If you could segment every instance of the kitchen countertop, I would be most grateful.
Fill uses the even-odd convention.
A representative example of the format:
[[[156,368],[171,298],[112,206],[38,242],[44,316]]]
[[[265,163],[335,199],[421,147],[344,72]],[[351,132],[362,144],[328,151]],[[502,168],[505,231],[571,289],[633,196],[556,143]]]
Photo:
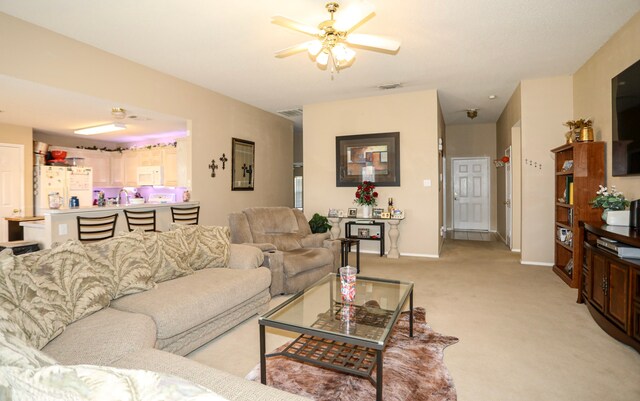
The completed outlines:
[[[173,206],[181,207],[194,206],[198,206],[200,202],[194,201],[188,202],[162,203],[146,203],[140,204],[118,205],[106,206],[102,207],[96,206],[83,206],[76,208],[45,209],[41,210],[44,215],[66,214],[72,214],[87,213],[109,211],[118,211],[126,209],[130,209],[143,208],[150,209],[163,208]]]
[[[17,222],[22,222],[33,221],[44,220],[44,216],[32,216],[30,217],[5,217],[4,219],[8,221]]]

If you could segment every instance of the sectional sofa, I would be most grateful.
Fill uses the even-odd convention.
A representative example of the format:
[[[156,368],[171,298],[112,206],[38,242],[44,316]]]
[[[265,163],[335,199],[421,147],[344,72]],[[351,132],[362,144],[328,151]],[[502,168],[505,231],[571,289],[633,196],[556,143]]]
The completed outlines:
[[[82,244],[76,241],[69,241],[54,248],[15,257],[7,249],[0,254],[0,399],[35,398],[74,390],[97,397],[106,395],[99,392],[122,387],[125,394],[150,392],[165,400],[176,399],[299,400],[303,398],[233,376],[183,357],[190,352],[255,314],[266,311],[270,297],[271,271],[264,267],[263,251],[255,247],[230,243],[228,227],[183,226],[172,231],[161,233],[130,232],[99,243]]]

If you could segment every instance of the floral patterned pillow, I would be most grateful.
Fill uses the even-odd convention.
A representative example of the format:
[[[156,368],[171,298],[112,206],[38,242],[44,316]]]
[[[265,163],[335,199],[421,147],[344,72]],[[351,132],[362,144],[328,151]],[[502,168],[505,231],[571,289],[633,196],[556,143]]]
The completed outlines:
[[[189,256],[189,251],[185,239],[180,231],[157,232],[142,232],[144,239],[144,246],[146,253],[152,272],[153,279],[157,282],[161,282],[176,278],[194,273],[188,262]]]
[[[0,366],[8,366],[24,368],[38,368],[51,365],[56,364],[56,361],[26,343],[27,340],[23,332],[13,320],[10,314],[5,309],[0,309]]]
[[[39,349],[43,347],[52,339],[61,333],[69,322],[60,316],[61,305],[55,305],[52,300],[45,297],[50,292],[42,292],[33,274],[28,270],[17,266],[16,259],[10,250],[0,251],[0,307],[19,327],[24,335],[24,339],[31,345]],[[7,326],[6,320],[1,325]],[[64,297],[60,296],[58,302]]]
[[[141,230],[122,234],[110,239],[98,242],[83,244],[91,262],[95,267],[105,278],[111,299],[115,299],[125,295],[145,291],[155,287],[151,265],[149,263],[143,244],[144,237]]]
[[[170,229],[182,232],[188,247],[189,264],[193,270],[198,270],[213,267],[227,267],[229,260],[230,231],[229,227],[192,225],[181,225],[173,223]]]

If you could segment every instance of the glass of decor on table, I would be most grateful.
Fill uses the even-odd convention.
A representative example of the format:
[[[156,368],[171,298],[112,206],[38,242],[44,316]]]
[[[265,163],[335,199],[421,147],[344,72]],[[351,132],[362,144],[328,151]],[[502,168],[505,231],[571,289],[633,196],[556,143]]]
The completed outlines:
[[[340,268],[341,292],[342,302],[353,302],[355,298],[356,290],[356,276],[357,270],[355,267],[348,266]]]

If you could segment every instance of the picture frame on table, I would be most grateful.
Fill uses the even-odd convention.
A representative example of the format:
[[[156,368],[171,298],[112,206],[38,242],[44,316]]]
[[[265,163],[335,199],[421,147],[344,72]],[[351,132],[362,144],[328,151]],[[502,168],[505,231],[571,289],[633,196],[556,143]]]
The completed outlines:
[[[381,216],[384,211],[384,209],[382,208],[374,208],[372,212],[372,217],[375,218],[381,218]]]
[[[357,233],[358,238],[369,238],[370,236],[370,230],[367,228],[358,228],[358,235]]]
[[[339,217],[337,209],[330,208],[328,212],[328,217]]]
[[[341,209],[339,210],[338,211],[338,216],[336,217],[342,218],[346,217],[345,215],[345,211]]]
[[[348,208],[348,212],[347,217],[352,218],[358,217],[357,216],[357,208]]]
[[[381,214],[380,218],[385,219],[389,219],[391,215],[389,212],[385,212],[381,213]]]
[[[403,219],[404,217],[404,213],[403,211],[395,208],[391,214],[391,218],[394,219]]]

